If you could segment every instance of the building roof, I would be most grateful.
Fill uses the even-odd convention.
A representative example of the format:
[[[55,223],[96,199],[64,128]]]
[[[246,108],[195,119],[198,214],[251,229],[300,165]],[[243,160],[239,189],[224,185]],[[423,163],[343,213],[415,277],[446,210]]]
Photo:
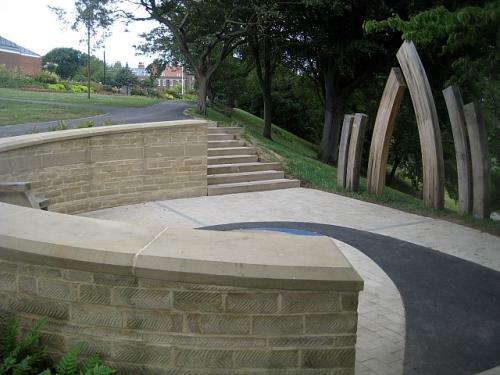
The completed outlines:
[[[0,51],[23,55],[28,56],[41,58],[39,57],[42,57],[38,54],[15,43],[11,41],[0,36]]]

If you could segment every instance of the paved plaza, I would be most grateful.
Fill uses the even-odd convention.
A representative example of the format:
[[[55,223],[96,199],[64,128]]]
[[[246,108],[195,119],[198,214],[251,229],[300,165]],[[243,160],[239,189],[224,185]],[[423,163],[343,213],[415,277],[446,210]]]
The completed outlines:
[[[494,352],[479,347],[488,331],[498,334],[498,319],[489,319],[489,313],[496,313],[500,305],[499,296],[500,283],[495,284],[500,278],[500,238],[473,229],[444,221],[406,213],[393,209],[311,189],[296,188],[282,190],[173,200],[118,207],[83,214],[90,217],[135,223],[161,225],[165,227],[185,227],[198,228],[216,226],[223,230],[243,228],[294,227],[331,236],[365,281],[365,290],[360,294],[356,374],[388,374],[423,373],[421,369],[443,361],[453,361],[448,367],[461,366],[460,349],[454,350],[453,345],[446,348],[421,348],[427,343],[460,342],[460,338],[469,336],[479,340],[475,350],[481,349],[480,359],[469,366],[483,370],[500,365],[500,351],[495,361]],[[450,314],[450,317],[429,317],[429,324],[425,319],[429,306],[413,306],[413,301],[424,301],[426,305],[433,305],[441,295],[446,306],[436,307],[435,311]],[[468,325],[463,331],[447,332],[446,321],[451,318]],[[482,323],[471,320],[476,314],[475,308],[480,310],[477,318],[486,317],[484,336],[478,336],[474,323],[482,328]],[[456,311],[453,301],[472,298],[477,286],[477,300]],[[484,339],[486,344],[499,341],[498,336]],[[491,283],[497,287],[489,293],[487,287]],[[425,272],[432,272],[432,277],[425,276]],[[427,337],[435,329],[435,335]]]

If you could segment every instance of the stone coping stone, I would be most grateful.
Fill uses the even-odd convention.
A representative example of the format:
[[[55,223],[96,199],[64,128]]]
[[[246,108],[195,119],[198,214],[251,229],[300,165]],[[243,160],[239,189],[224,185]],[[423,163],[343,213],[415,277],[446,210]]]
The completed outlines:
[[[359,275],[330,238],[321,236],[315,237],[303,237],[280,233],[252,232],[221,232],[179,228],[139,225],[60,214],[0,203],[0,257],[10,260],[17,260],[81,270],[138,276],[144,278],[271,289],[330,290],[362,290],[363,282]]]
[[[140,130],[150,130],[161,129],[167,127],[188,127],[196,125],[203,125],[208,126],[208,122],[204,120],[190,120],[168,121],[120,125],[106,126],[77,129],[70,129],[62,131],[47,132],[22,135],[19,136],[0,138],[0,153],[16,149],[58,141],[86,138],[110,134],[114,134],[134,132]]]

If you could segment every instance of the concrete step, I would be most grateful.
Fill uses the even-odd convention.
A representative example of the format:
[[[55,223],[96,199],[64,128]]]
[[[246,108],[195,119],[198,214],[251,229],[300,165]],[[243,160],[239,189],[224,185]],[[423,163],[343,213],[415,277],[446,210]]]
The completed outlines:
[[[227,134],[222,133],[218,134],[208,134],[208,141],[218,141],[231,140],[235,140],[239,139],[239,135],[235,134]]]
[[[226,156],[208,156],[207,159],[208,165],[226,164],[243,163],[253,163],[258,161],[258,159],[257,155],[230,155]]]
[[[218,148],[237,147],[241,147],[245,146],[245,142],[238,140],[220,140],[216,141],[208,141],[208,147],[209,149]]]
[[[218,174],[208,175],[207,178],[208,185],[225,184],[242,182],[259,181],[266,180],[283,179],[285,174],[281,171],[270,170],[268,171],[242,172],[243,173],[232,173]]]
[[[278,170],[282,169],[281,163],[276,162],[266,163],[258,162],[256,163],[240,163],[226,164],[210,165],[207,170],[208,174],[219,174],[232,173],[253,172],[257,171]]]
[[[242,134],[244,129],[240,127],[208,127],[208,134]]]
[[[214,149],[209,148],[208,151],[208,156],[216,156],[237,155],[256,155],[256,149],[252,147],[229,147],[227,148],[212,148]]]
[[[216,195],[239,193],[248,192],[271,190],[275,190],[279,189],[300,187],[300,180],[279,179],[274,180],[257,181],[234,183],[223,184],[213,185],[208,186],[207,192],[209,196]]]

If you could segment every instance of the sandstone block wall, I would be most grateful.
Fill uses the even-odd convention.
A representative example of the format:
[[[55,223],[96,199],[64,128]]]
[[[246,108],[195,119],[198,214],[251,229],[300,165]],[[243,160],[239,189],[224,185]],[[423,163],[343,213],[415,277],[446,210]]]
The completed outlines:
[[[15,142],[18,146],[12,147],[12,140],[4,139],[0,145],[0,177],[4,182],[31,181],[34,195],[49,198],[49,210],[67,213],[77,213],[115,206],[155,200],[206,195],[207,135],[206,122],[186,121],[158,123],[150,125],[123,125],[105,128],[69,130],[43,134],[35,134],[18,137]]]
[[[51,355],[57,356],[77,344],[83,343],[83,354],[97,353],[108,363],[124,374],[298,374],[353,374],[357,323],[357,291],[311,291],[269,290],[175,282],[66,269],[1,260],[0,265],[0,310],[3,314],[16,313],[26,327],[39,317],[48,316],[49,320],[43,331],[43,339],[50,349]]]

